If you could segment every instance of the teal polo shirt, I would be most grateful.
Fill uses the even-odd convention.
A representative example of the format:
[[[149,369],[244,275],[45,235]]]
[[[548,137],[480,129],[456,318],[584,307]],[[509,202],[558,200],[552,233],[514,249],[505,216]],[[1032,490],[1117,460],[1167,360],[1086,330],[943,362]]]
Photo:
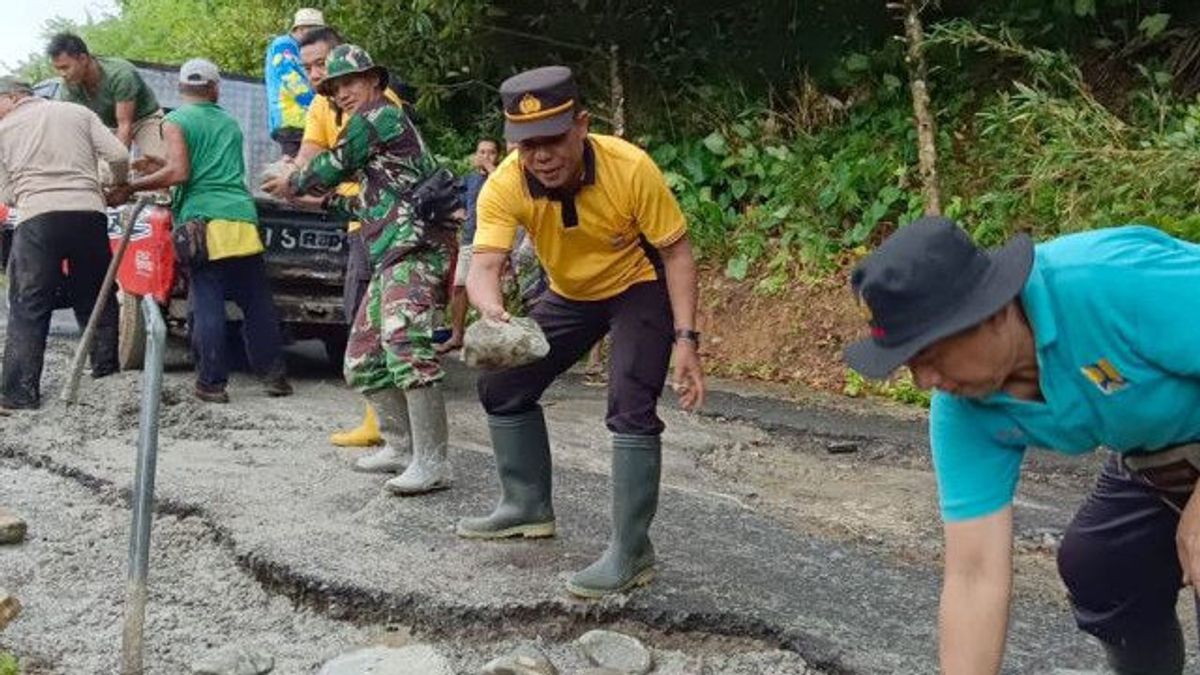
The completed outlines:
[[[931,406],[930,437],[943,519],[949,523],[993,514],[1013,501],[1025,448],[1034,446],[1068,454],[1084,454],[1103,445],[1119,453],[1159,450],[1172,445],[1200,439],[1200,248],[1148,227],[1128,226],[1065,236],[1036,247],[1033,269],[1020,297],[1034,334],[1043,402],[1023,401],[1001,392],[976,401],[936,392]]]

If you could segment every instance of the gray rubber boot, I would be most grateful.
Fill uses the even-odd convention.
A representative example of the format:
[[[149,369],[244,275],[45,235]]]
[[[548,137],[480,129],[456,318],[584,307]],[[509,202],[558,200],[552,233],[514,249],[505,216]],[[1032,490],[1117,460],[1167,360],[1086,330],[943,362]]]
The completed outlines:
[[[509,416],[489,416],[489,426],[501,489],[501,498],[493,513],[485,517],[465,518],[458,522],[456,530],[458,536],[481,539],[498,539],[521,536],[527,538],[552,537],[555,533],[555,518],[552,505],[551,482],[551,459],[548,436],[542,409],[538,407],[526,413]]]
[[[392,493],[405,496],[421,494],[450,487],[452,480],[452,470],[447,455],[448,433],[447,414],[442,389],[438,384],[405,390],[412,435],[412,461],[404,472],[386,483],[386,488]]]
[[[1185,646],[1180,624],[1176,621],[1172,626],[1153,632],[1152,638],[1125,642],[1118,644],[1103,642],[1109,664],[1116,675],[1180,675],[1184,672]]]
[[[409,409],[404,390],[389,388],[374,391],[366,394],[366,398],[375,410],[379,420],[380,433],[384,441],[383,447],[371,454],[360,457],[354,464],[354,471],[370,473],[396,473],[404,470],[411,458],[413,442],[409,416]]]
[[[612,464],[612,532],[608,547],[600,559],[571,577],[567,584],[567,590],[578,597],[597,598],[631,589],[649,583],[654,577],[655,552],[647,533],[657,509],[661,470],[661,439],[657,436],[614,434]]]

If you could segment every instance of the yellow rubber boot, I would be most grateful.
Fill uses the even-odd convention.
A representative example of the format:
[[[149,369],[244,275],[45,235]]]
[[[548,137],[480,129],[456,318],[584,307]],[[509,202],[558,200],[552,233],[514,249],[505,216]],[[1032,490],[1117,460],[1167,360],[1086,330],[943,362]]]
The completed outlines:
[[[364,447],[381,445],[383,441],[380,431],[378,418],[374,409],[369,404],[365,406],[364,418],[359,426],[350,430],[332,434],[330,440],[333,445],[344,447]]]

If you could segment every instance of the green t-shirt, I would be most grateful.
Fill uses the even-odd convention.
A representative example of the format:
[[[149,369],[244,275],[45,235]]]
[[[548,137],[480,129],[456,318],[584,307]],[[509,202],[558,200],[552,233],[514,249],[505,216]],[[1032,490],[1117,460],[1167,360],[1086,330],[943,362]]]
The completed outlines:
[[[190,164],[190,176],[187,182],[176,186],[173,198],[173,208],[176,225],[194,218],[221,219],[257,223],[257,214],[254,201],[245,184],[245,169],[243,155],[243,134],[236,120],[213,102],[188,103],[170,112],[165,119],[181,128],[188,147]]]
[[[100,69],[100,79],[95,96],[89,96],[84,87],[64,83],[60,96],[61,100],[82,104],[94,111],[109,128],[117,128],[115,107],[118,102],[135,101],[135,119],[141,119],[159,110],[159,104],[154,94],[149,88],[131,63],[123,59],[106,57],[95,57]]]

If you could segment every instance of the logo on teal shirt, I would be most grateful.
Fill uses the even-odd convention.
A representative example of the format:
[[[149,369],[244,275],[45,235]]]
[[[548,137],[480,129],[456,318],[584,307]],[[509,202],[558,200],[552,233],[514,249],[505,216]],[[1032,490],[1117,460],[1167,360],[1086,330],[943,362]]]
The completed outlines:
[[[1112,394],[1125,388],[1129,384],[1126,380],[1107,358],[1103,358],[1093,364],[1081,367],[1082,373],[1106,395]]]

